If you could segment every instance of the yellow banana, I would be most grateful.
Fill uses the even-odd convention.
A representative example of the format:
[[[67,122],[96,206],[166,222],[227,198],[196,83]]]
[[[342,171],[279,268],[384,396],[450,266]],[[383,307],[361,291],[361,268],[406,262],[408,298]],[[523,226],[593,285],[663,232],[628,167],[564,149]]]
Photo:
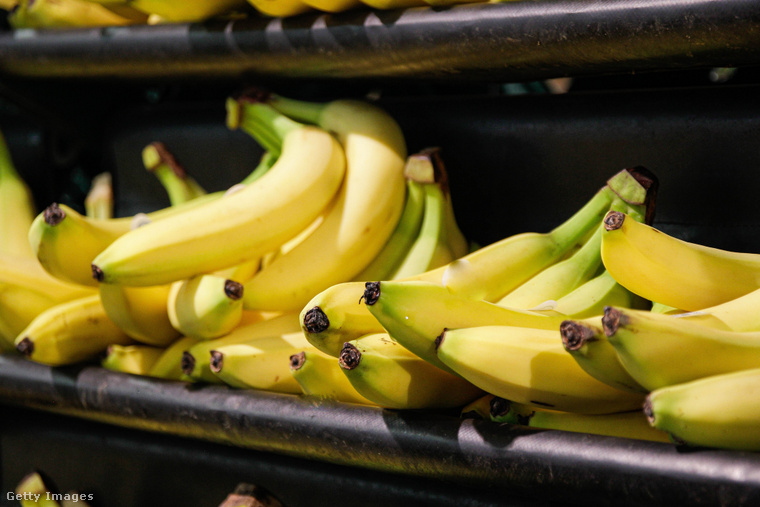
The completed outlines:
[[[314,9],[302,0],[247,0],[258,12],[266,16],[273,17],[289,17],[308,12]]]
[[[336,201],[319,226],[310,235],[288,252],[280,255],[249,281],[244,294],[244,306],[250,310],[298,311],[316,294],[333,284],[351,280],[377,256],[396,227],[404,207],[406,186],[403,171],[406,155],[406,145],[401,129],[394,119],[383,110],[367,102],[348,100],[338,100],[323,104],[298,101],[276,96],[268,101],[279,111],[298,120],[316,124],[321,128],[334,133],[345,151],[346,172],[343,184]]]
[[[427,6],[428,4],[422,0],[362,0],[362,3],[372,8],[383,10],[400,9],[411,7]]]
[[[243,343],[223,344],[210,351],[210,371],[224,383],[236,388],[265,390],[284,393],[301,394],[302,392],[299,384],[290,372],[290,356],[310,347],[301,330],[290,333],[264,337],[259,337]]]
[[[2,132],[0,132],[0,239],[0,254],[26,257],[34,257],[27,238],[28,231],[37,213],[33,194],[29,186],[17,170]]]
[[[491,404],[497,397],[490,394],[486,394],[463,406],[460,412],[460,417],[464,418],[489,420],[491,416]]]
[[[215,16],[227,14],[246,5],[244,0],[88,0],[107,6],[125,4],[144,13],[159,16],[163,22],[170,22],[174,23],[181,22],[200,22]]]
[[[760,331],[739,332],[719,329],[667,315],[655,314],[645,311],[608,307],[605,311],[603,319],[604,331],[616,351],[622,365],[639,384],[650,390],[714,375],[753,368],[760,364]]]
[[[600,274],[580,286],[571,292],[558,299],[552,309],[556,312],[577,319],[582,319],[602,315],[605,306],[633,307],[643,307],[644,303],[641,299],[635,296],[616,281],[607,270],[603,270]]]
[[[421,358],[446,371],[453,373],[452,369],[439,359],[436,349],[436,342],[445,329],[491,325],[522,326],[537,328],[556,333],[562,320],[560,316],[543,314],[519,309],[512,309],[483,301],[456,296],[439,285],[416,281],[367,282],[363,299],[369,310],[394,340]]]
[[[688,311],[699,310],[734,299],[760,288],[760,255],[751,253],[738,253],[687,242],[666,234],[652,227],[627,218],[626,214],[612,211],[604,218],[605,230],[602,242],[602,256],[605,267],[617,281],[634,293],[649,300]]]
[[[92,179],[91,186],[85,198],[84,203],[87,218],[100,219],[112,219],[114,214],[114,200],[112,182],[112,177],[110,173],[106,172],[97,175]],[[29,243],[28,238],[28,227],[27,230],[27,243]]]
[[[182,370],[182,358],[184,352],[200,341],[199,339],[191,337],[181,337],[165,348],[163,352],[152,366],[146,375],[148,376],[173,380],[186,380],[187,378]]]
[[[99,288],[102,303],[109,318],[129,336],[140,343],[163,347],[171,344],[183,334],[173,326],[167,310],[167,302],[172,286],[167,284],[143,287],[133,287],[109,284],[101,284]]]
[[[296,313],[286,313],[263,320],[254,320],[250,322],[243,322],[228,334],[222,337],[210,340],[202,340],[184,351],[182,361],[182,372],[192,380],[213,383],[221,383],[221,379],[210,370],[211,351],[234,344],[247,343],[259,338],[276,337],[292,333],[301,332]]]
[[[419,358],[391,339],[387,333],[377,333],[364,336],[346,343],[343,348],[339,357],[339,364],[354,388],[363,396],[382,407],[397,409],[422,409],[462,407],[484,394],[481,390],[460,377],[444,371]]]
[[[216,338],[227,334],[239,325],[243,312],[242,298],[244,287],[240,282],[220,276],[210,275],[198,275],[185,280],[172,284],[171,293],[168,298],[168,317],[173,327],[184,335],[205,339]]]
[[[265,130],[275,123],[283,128],[279,131],[283,139],[282,153],[269,171],[253,184],[220,199],[130,231],[117,239],[92,261],[93,274],[99,282],[129,285],[158,285],[225,268],[259,257],[290,239],[313,221],[331,200],[341,184],[345,170],[345,158],[341,146],[334,137],[321,128],[290,122],[285,124],[281,115],[270,114],[271,120],[261,120]]]
[[[154,365],[165,351],[163,348],[149,345],[138,344],[124,345],[112,344],[107,347],[105,356],[101,361],[101,365],[105,368],[114,371],[144,376],[148,375]]]
[[[586,373],[564,349],[559,339],[557,331],[522,327],[492,325],[488,326],[446,330],[439,341],[437,351],[439,359],[451,369],[484,391],[509,400],[542,408],[590,414],[610,413],[636,409],[642,406],[644,395],[621,391],[603,383]]]
[[[114,26],[129,25],[146,21],[147,16],[135,16],[133,9],[128,9],[120,13],[104,6],[84,0],[19,0],[18,6],[8,15],[8,21],[13,28],[60,28],[83,27]]]
[[[757,425],[760,418],[760,369],[749,369],[737,372],[717,375],[654,390],[648,396],[644,407],[644,411],[653,427],[670,434],[675,441],[689,445],[749,451],[760,451],[760,434],[757,430]]]
[[[304,3],[317,10],[325,12],[336,13],[346,11],[358,7],[363,4],[358,0],[303,0]]]
[[[303,394],[307,395],[332,399],[343,402],[367,405],[375,405],[371,401],[359,394],[343,373],[337,358],[327,355],[315,349],[306,349],[290,356],[290,370],[293,377],[299,384]]]
[[[583,320],[565,320],[560,326],[560,333],[563,346],[568,353],[575,359],[579,366],[591,376],[604,383],[621,390],[637,393],[645,393],[649,391],[635,380],[624,367],[614,347],[609,341],[602,328],[602,322],[601,315]]]
[[[52,366],[67,365],[94,358],[112,344],[124,345],[133,343],[132,339],[110,320],[106,314],[98,294],[59,304],[39,314],[17,337],[15,343],[17,350],[32,361]]]
[[[23,477],[16,486],[14,490],[15,494],[20,496],[18,497],[21,507],[60,507],[57,501],[53,500],[53,495],[55,492],[55,488],[49,479],[45,478],[37,471],[33,471]]]

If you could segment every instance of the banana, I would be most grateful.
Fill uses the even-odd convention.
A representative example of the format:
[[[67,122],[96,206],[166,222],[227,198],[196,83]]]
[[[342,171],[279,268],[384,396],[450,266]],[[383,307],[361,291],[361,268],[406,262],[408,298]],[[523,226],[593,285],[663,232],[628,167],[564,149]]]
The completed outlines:
[[[19,0],[17,7],[8,14],[8,22],[14,29],[29,28],[59,28],[82,27],[115,26],[129,25],[144,22],[148,17],[144,15],[136,15],[132,9],[125,9],[121,12],[114,11],[104,6],[84,0]]]
[[[59,503],[52,499],[56,489],[48,479],[43,477],[39,471],[33,471],[23,477],[15,487],[14,492],[17,496],[21,507],[60,507]]]
[[[505,416],[499,417],[522,425],[536,428],[566,431],[640,440],[671,443],[671,439],[668,434],[651,426],[642,410],[631,411],[607,414],[582,414],[542,409],[513,402],[507,402],[509,413]]]
[[[584,371],[598,380],[620,390],[636,393],[647,393],[647,389],[637,382],[624,367],[614,347],[609,341],[602,328],[601,315],[583,320],[564,320],[560,326],[561,339],[564,348]]]
[[[513,401],[543,408],[589,414],[612,413],[641,408],[644,395],[622,391],[599,381],[585,372],[564,349],[557,335],[557,331],[522,327],[490,325],[486,326],[445,330],[438,342],[437,356],[443,363],[476,386],[489,393]]]
[[[436,342],[445,329],[491,325],[518,326],[532,327],[556,333],[562,320],[561,316],[549,315],[518,309],[512,309],[483,301],[460,297],[435,284],[417,281],[384,281],[367,283],[363,299],[370,312],[390,335],[394,340],[413,353],[432,364],[450,373],[455,371],[440,360],[436,350]]]
[[[262,487],[244,482],[238,484],[234,489],[217,507],[285,507],[284,504],[269,491]]]
[[[604,270],[600,274],[580,286],[556,301],[552,308],[556,312],[577,319],[582,319],[602,315],[605,306],[610,306],[643,308],[646,304],[617,282],[608,271]]]
[[[460,417],[463,418],[489,420],[491,415],[491,404],[497,397],[490,394],[486,394],[463,406],[460,412]]]
[[[298,311],[315,295],[333,284],[351,280],[378,255],[396,227],[404,208],[406,186],[403,170],[407,154],[405,141],[401,129],[394,119],[383,110],[367,102],[348,100],[337,100],[323,104],[305,102],[274,96],[268,102],[282,113],[334,133],[345,152],[346,171],[343,184],[336,201],[319,226],[307,237],[291,250],[278,256],[246,284],[243,307],[250,310]]]
[[[341,184],[345,170],[345,158],[341,146],[335,138],[323,129],[290,121],[277,133],[283,137],[282,153],[269,171],[255,183],[220,199],[132,230],[115,240],[92,261],[93,276],[100,282],[128,285],[158,285],[225,268],[259,257],[281,245],[311,223],[330,202]],[[275,122],[262,120],[264,130]]]
[[[651,391],[659,388],[694,380],[699,378],[753,368],[760,364],[760,331],[739,332],[714,328],[671,316],[621,308],[607,307],[602,320],[605,334],[614,347],[623,366],[638,383]]]
[[[100,219],[112,219],[114,215],[114,199],[112,183],[112,176],[108,171],[97,175],[92,179],[90,188],[85,198],[84,203],[87,218]],[[28,244],[28,229],[27,227],[26,241]]]
[[[147,376],[172,380],[185,380],[187,379],[182,370],[182,358],[184,352],[200,341],[199,339],[191,337],[181,337],[168,346],[164,348],[163,352],[149,370],[146,375]]]
[[[760,434],[757,429],[760,412],[760,369],[749,369],[731,373],[717,375],[654,390],[647,397],[644,407],[644,412],[653,427],[668,433],[677,442],[691,445],[735,450],[756,451],[760,450]]]
[[[244,0],[87,0],[105,6],[112,6],[125,4],[144,13],[160,17],[163,22],[179,23],[198,22],[220,15],[228,14],[246,5]]]
[[[0,239],[0,254],[24,257],[34,257],[27,236],[29,228],[37,214],[34,198],[31,189],[18,172],[2,132],[0,132]]]
[[[142,154],[143,163],[147,171],[153,174],[159,181],[166,191],[171,205],[180,204],[209,193],[192,177],[188,174],[174,156],[162,142],[154,142],[144,147]]]
[[[234,280],[220,276],[212,275],[198,275],[185,280],[172,284],[171,293],[168,298],[168,317],[173,327],[184,335],[204,339],[216,338],[227,334],[239,325],[243,312],[243,304],[242,299],[244,288],[243,284]]]
[[[605,267],[619,283],[643,298],[688,311],[699,310],[732,300],[760,288],[760,255],[722,250],[684,241],[661,232],[651,226],[628,219],[626,214],[612,211],[604,219],[605,232],[602,241],[602,256]]]
[[[336,13],[345,11],[359,7],[362,3],[358,0],[303,0],[304,3],[317,10],[325,12]]]
[[[135,340],[143,344],[165,347],[180,337],[182,333],[174,327],[168,313],[167,302],[172,286],[168,284],[143,287],[133,287],[118,285],[100,284],[99,291],[102,303],[109,318],[128,335]]]
[[[256,389],[293,394],[302,394],[299,384],[290,372],[290,356],[310,347],[301,330],[272,336],[259,337],[243,343],[225,344],[213,348],[210,352],[210,371],[224,383],[235,388]]]
[[[362,0],[362,3],[372,8],[381,10],[402,9],[412,7],[418,7],[428,5],[422,0]]]
[[[99,293],[86,297],[59,304],[39,314],[18,336],[15,341],[16,349],[30,360],[52,366],[67,365],[94,358],[112,344],[127,345],[134,341],[109,319],[101,302]]]
[[[290,370],[292,375],[305,395],[327,398],[347,403],[370,405],[375,405],[356,391],[344,374],[336,358],[325,354],[315,349],[306,349],[290,356]]]
[[[375,333],[347,342],[344,346],[339,357],[339,363],[344,373],[358,393],[382,407],[394,409],[430,409],[462,407],[484,394],[481,390],[460,377],[446,372],[419,358],[391,339],[387,333]]]
[[[138,344],[124,345],[112,344],[107,347],[105,356],[101,361],[101,366],[109,370],[143,376],[148,375],[155,364],[165,351],[163,348],[148,345]]]
[[[247,0],[258,12],[266,16],[280,18],[293,16],[314,10],[313,8],[302,0]]]
[[[221,383],[221,379],[210,370],[211,351],[231,345],[251,342],[259,338],[276,337],[301,331],[296,313],[283,313],[283,314],[271,317],[265,320],[254,320],[250,322],[243,322],[228,334],[222,337],[211,340],[202,340],[183,352],[182,363],[182,370],[185,375],[192,380],[213,383]]]

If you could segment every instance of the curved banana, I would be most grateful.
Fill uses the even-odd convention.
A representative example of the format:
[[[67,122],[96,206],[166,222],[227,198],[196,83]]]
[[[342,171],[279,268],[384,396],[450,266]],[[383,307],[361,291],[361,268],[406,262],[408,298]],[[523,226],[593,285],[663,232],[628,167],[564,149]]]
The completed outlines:
[[[182,360],[184,352],[200,341],[199,339],[191,337],[181,337],[168,346],[164,348],[163,352],[149,370],[146,375],[147,376],[172,380],[189,380],[182,370]]]
[[[444,371],[419,358],[391,339],[387,333],[377,333],[364,336],[346,343],[339,357],[339,364],[352,385],[361,395],[382,407],[397,409],[422,409],[462,407],[483,395],[482,391],[462,378]]]
[[[109,370],[143,376],[147,376],[154,365],[165,351],[163,348],[149,345],[138,344],[124,345],[112,344],[107,347],[105,356],[101,361],[101,366]]]
[[[259,338],[276,337],[298,332],[302,333],[296,313],[285,313],[281,315],[271,317],[265,320],[254,320],[250,322],[243,322],[228,334],[222,337],[210,340],[202,340],[184,351],[182,359],[182,371],[190,380],[213,383],[221,383],[221,379],[210,370],[211,351],[231,345],[251,342]]]
[[[240,324],[243,312],[243,306],[242,299],[244,288],[243,284],[234,280],[220,276],[212,275],[199,275],[172,284],[171,292],[168,298],[168,317],[173,327],[184,335],[204,339],[216,338],[227,334]]]
[[[302,392],[306,395],[332,399],[343,402],[367,405],[374,405],[374,403],[364,397],[357,392],[344,374],[336,358],[325,354],[315,349],[307,349],[292,355],[290,359],[290,370],[293,377],[301,387]]]
[[[698,310],[731,300],[760,288],[760,254],[738,253],[687,242],[666,234],[652,227],[627,218],[626,214],[612,211],[604,218],[605,230],[602,242],[602,256],[605,267],[620,284],[644,298],[688,311]]]
[[[258,12],[266,16],[280,18],[293,16],[314,10],[313,8],[302,0],[247,0]]]
[[[363,4],[358,0],[303,0],[303,2],[311,7],[320,11],[334,13],[343,12],[358,7]]]
[[[602,327],[601,315],[591,318],[583,320],[565,320],[560,326],[561,341],[564,348],[584,371],[598,380],[620,390],[636,393],[645,393],[649,390],[638,383],[624,367],[614,347],[609,341]]]
[[[58,28],[81,27],[116,26],[128,25],[145,22],[148,16],[136,14],[133,9],[126,9],[120,12],[112,10],[104,6],[84,0],[19,0],[17,7],[8,14],[8,21],[13,28]]]
[[[198,22],[206,20],[215,16],[227,14],[246,5],[244,0],[87,0],[106,6],[125,4],[144,13],[160,17],[163,22],[180,23]]]
[[[644,411],[653,427],[670,434],[675,441],[689,445],[749,451],[760,451],[760,434],[757,430],[757,422],[760,418],[760,369],[749,369],[742,371],[708,377],[655,390],[649,394],[644,407]]]
[[[334,133],[344,150],[346,167],[343,185],[334,204],[321,223],[310,235],[288,252],[280,255],[247,283],[244,298],[244,307],[251,310],[298,311],[315,295],[333,284],[351,280],[378,255],[398,223],[404,207],[406,186],[403,170],[407,154],[405,140],[399,126],[393,118],[383,110],[367,102],[348,100],[338,100],[323,104],[297,101],[274,96],[268,102],[286,115],[315,124],[321,128]]]
[[[296,331],[291,333],[264,337],[259,337],[243,343],[225,344],[213,348],[210,352],[210,371],[229,387],[245,389],[256,389],[293,394],[302,394],[299,384],[290,372],[290,356],[310,347],[302,332]]]
[[[90,188],[85,198],[84,203],[86,213],[85,217],[96,219],[112,219],[114,214],[114,199],[111,173],[105,172],[93,177]],[[28,228],[27,230],[27,244],[28,242]]]
[[[665,386],[691,381],[703,377],[753,368],[760,364],[760,331],[748,332],[738,332],[714,328],[671,316],[620,308],[608,307],[605,311],[603,319],[604,331],[617,353],[623,366],[638,383],[651,391]]]
[[[602,315],[605,306],[614,306],[632,308],[642,308],[646,305],[642,299],[634,295],[614,279],[608,271],[604,270],[600,274],[586,282],[571,292],[558,299],[552,309],[558,313],[577,319],[582,319]]]
[[[118,238],[92,261],[93,276],[101,283],[116,283],[126,285],[158,285],[225,268],[259,257],[281,245],[311,223],[331,200],[341,184],[345,170],[345,159],[342,148],[335,138],[323,129],[292,122],[284,127],[282,153],[269,171],[255,183],[225,197],[133,230]]]
[[[491,417],[491,407],[492,403],[497,397],[490,394],[486,394],[463,406],[460,412],[460,417],[464,418],[489,420]]]
[[[67,365],[94,358],[112,344],[126,345],[132,343],[132,339],[107,317],[98,293],[86,297],[59,304],[39,314],[18,336],[15,341],[16,349],[30,360],[52,366]]]
[[[557,331],[522,327],[489,325],[491,326],[463,328],[446,330],[438,342],[437,356],[444,364],[475,385],[487,392],[506,399],[542,408],[590,414],[610,413],[636,409],[642,406],[644,395],[621,391],[599,381],[585,372],[565,350],[559,340]]]
[[[164,143],[154,142],[146,146],[142,152],[143,164],[148,172],[152,173],[159,181],[166,191],[171,205],[181,204],[208,193],[193,177],[189,175],[179,163],[173,153],[168,150]]]
[[[28,231],[37,214],[35,201],[31,189],[18,172],[2,132],[0,132],[0,239],[0,254],[24,257],[33,257],[33,253],[28,240]]]
[[[483,301],[460,297],[435,284],[417,281],[385,281],[367,283],[363,299],[370,312],[390,335],[394,340],[413,353],[432,364],[450,373],[455,371],[440,360],[436,350],[438,340],[445,329],[491,325],[518,326],[531,327],[556,332],[562,320],[560,316],[543,314],[519,309],[512,309]]]
[[[412,7],[427,6],[428,4],[422,0],[361,0],[362,3],[372,8],[383,10],[402,9]]]
[[[118,285],[101,284],[99,288],[102,303],[109,318],[129,336],[140,343],[163,347],[169,345],[182,335],[172,324],[167,311],[167,302],[172,286],[167,284],[143,287],[133,287]]]

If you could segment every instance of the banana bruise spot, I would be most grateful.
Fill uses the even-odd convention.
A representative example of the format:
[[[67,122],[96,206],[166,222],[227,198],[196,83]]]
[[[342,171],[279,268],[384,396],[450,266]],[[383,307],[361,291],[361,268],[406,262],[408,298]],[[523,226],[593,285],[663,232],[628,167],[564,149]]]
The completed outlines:
[[[58,203],[53,203],[46,207],[43,213],[43,218],[46,224],[50,226],[55,226],[61,223],[66,217],[66,213],[59,207]]]
[[[290,355],[290,370],[297,371],[301,369],[305,363],[305,352],[302,351],[296,354]]]
[[[375,282],[365,282],[365,290],[360,300],[363,299],[366,305],[370,306],[375,304],[379,298],[381,293],[380,286],[380,282],[379,281]]]
[[[241,299],[243,296],[244,290],[244,286],[240,283],[230,279],[226,279],[224,286],[224,291],[227,297],[234,301]]]
[[[586,326],[579,322],[570,320],[565,320],[560,325],[560,331],[564,348],[568,351],[575,351],[580,349],[587,343],[596,339],[594,330]]]
[[[15,346],[18,352],[27,357],[29,357],[33,354],[35,346],[31,339],[29,337],[25,337]]]
[[[191,375],[195,367],[196,360],[192,354],[185,350],[182,354],[180,365],[182,371],[187,375]]]
[[[304,314],[303,326],[307,332],[313,334],[320,333],[328,329],[330,325],[329,319],[322,309],[318,306],[314,306]]]
[[[495,396],[489,401],[489,412],[492,417],[502,417],[506,415],[509,411],[511,407],[511,402],[503,398]]]
[[[621,228],[624,222],[625,218],[625,214],[621,212],[615,211],[609,211],[605,217],[603,221],[604,227],[606,231],[613,231]]]
[[[602,323],[605,334],[607,337],[611,337],[616,333],[621,324],[624,325],[627,321],[627,317],[619,310],[608,305],[604,310],[604,314],[602,318]]]
[[[442,344],[445,337],[445,334],[448,330],[448,328],[444,328],[441,334],[437,336],[434,342],[434,346],[436,351],[438,350],[441,344]]]
[[[224,354],[213,349],[210,353],[210,362],[209,366],[212,372],[219,373],[223,369],[224,359]]]
[[[339,365],[346,370],[353,370],[361,363],[361,352],[353,345],[348,342],[345,342],[339,356]]]
[[[98,281],[98,282],[102,282],[104,279],[104,273],[101,268],[94,264],[91,264],[92,275],[94,279]]]

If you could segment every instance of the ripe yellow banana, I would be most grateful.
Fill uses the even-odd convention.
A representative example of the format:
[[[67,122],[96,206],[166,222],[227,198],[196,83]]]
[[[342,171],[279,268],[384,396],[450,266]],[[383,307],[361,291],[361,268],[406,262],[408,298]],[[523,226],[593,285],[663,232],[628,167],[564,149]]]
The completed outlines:
[[[101,361],[101,366],[109,370],[143,376],[147,375],[166,349],[149,345],[140,344],[122,345],[112,344],[107,347],[105,356]]]
[[[172,380],[189,380],[182,370],[182,358],[184,352],[200,341],[199,339],[188,337],[181,337],[165,348],[163,352],[148,372],[147,376]]]
[[[599,381],[585,372],[565,350],[560,342],[557,331],[522,327],[489,325],[491,326],[451,329],[444,332],[438,343],[438,356],[441,361],[464,378],[487,392],[506,399],[542,408],[589,414],[611,413],[641,408],[644,395],[621,391]]]
[[[259,257],[281,245],[311,223],[331,200],[341,184],[345,170],[345,158],[341,146],[334,137],[321,128],[289,122],[283,129],[283,149],[274,166],[255,183],[225,197],[133,230],[120,237],[94,258],[92,265],[93,276],[100,282],[130,285],[158,285],[225,268]]]
[[[455,371],[440,360],[436,350],[436,342],[445,329],[491,325],[522,326],[537,328],[556,333],[562,320],[560,316],[543,314],[520,309],[511,309],[484,301],[460,297],[435,284],[417,281],[384,281],[367,283],[363,299],[366,306],[392,338],[414,354],[434,365],[450,373]]]
[[[602,315],[605,306],[631,307],[642,308],[646,305],[642,299],[634,295],[615,280],[608,271],[604,270],[600,274],[580,286],[571,292],[558,299],[552,309],[556,312],[577,319],[582,319]]]
[[[221,345],[210,351],[210,371],[224,383],[235,388],[265,390],[293,394],[302,394],[299,384],[290,372],[290,356],[306,349],[312,349],[300,330],[279,335],[255,338],[243,343]]]
[[[760,364],[760,331],[739,332],[719,329],[667,315],[655,314],[645,311],[608,307],[603,318],[604,331],[617,353],[623,366],[638,383],[650,390],[690,381],[703,377],[753,368]]]
[[[173,327],[184,335],[204,339],[210,339],[220,337],[227,334],[239,325],[242,318],[243,308],[242,298],[244,287],[242,283],[221,276],[211,275],[200,275],[172,284],[171,292],[168,298],[168,317]]]
[[[140,343],[162,347],[168,346],[183,334],[172,325],[167,309],[167,302],[171,289],[170,284],[142,287],[133,287],[109,284],[101,284],[99,288],[102,303],[109,318],[129,336]]]
[[[215,16],[227,14],[239,9],[245,5],[245,0],[87,0],[108,6],[125,4],[144,13],[158,16],[165,22],[200,22]]]
[[[221,379],[210,370],[211,351],[230,345],[252,342],[256,339],[270,337],[277,337],[292,333],[301,332],[297,314],[293,313],[286,313],[264,320],[248,322],[243,322],[228,334],[222,337],[211,340],[202,340],[184,351],[182,359],[182,370],[185,375],[192,380],[213,383],[221,383]]]
[[[429,5],[423,0],[362,0],[362,3],[372,8],[383,10],[400,9],[411,7],[416,7]]]
[[[339,357],[339,363],[345,374],[355,389],[363,396],[382,407],[397,409],[422,409],[462,407],[484,394],[481,390],[460,377],[444,371],[419,358],[391,339],[387,332],[368,335],[346,343]]]
[[[464,418],[489,420],[491,416],[491,404],[497,397],[490,394],[486,394],[463,406],[460,412],[460,417]]]
[[[335,13],[341,12],[356,8],[363,4],[358,0],[302,0],[309,6],[320,11]]]
[[[302,0],[247,0],[258,12],[266,16],[273,17],[288,17],[304,13],[314,9]]]
[[[636,381],[624,367],[614,347],[609,341],[602,328],[602,317],[598,316],[582,320],[565,320],[560,327],[561,340],[564,348],[575,360],[582,369],[591,376],[604,383],[621,390],[637,393],[645,393],[649,391]]]
[[[344,150],[346,165],[344,182],[336,201],[321,223],[310,235],[288,252],[280,255],[247,283],[244,298],[244,306],[250,310],[298,311],[315,295],[333,284],[351,280],[377,256],[396,227],[404,207],[406,186],[403,170],[407,154],[405,141],[400,127],[390,115],[375,105],[362,101],[338,100],[322,104],[298,101],[275,96],[268,102],[284,114],[334,133]]]
[[[27,238],[29,228],[37,214],[34,198],[31,189],[18,172],[14,163],[2,132],[0,132],[0,239],[0,254],[26,257],[33,257],[33,253]]]
[[[343,402],[367,405],[375,405],[371,401],[359,394],[343,373],[336,357],[327,355],[315,349],[307,349],[292,355],[290,359],[290,370],[293,377],[301,387],[302,392],[306,395],[332,399]]]
[[[132,9],[128,8],[117,11],[109,9],[108,7],[84,0],[19,0],[17,8],[9,13],[8,21],[13,28],[59,28],[82,27],[115,26],[128,25],[145,22],[147,16],[142,13],[137,13]]]
[[[760,288],[760,255],[727,251],[687,242],[666,234],[652,227],[627,218],[626,214],[612,211],[604,218],[605,230],[602,242],[602,256],[605,267],[620,284],[644,298],[688,311],[693,311],[720,304],[739,297]]]
[[[16,349],[30,360],[52,366],[67,365],[94,358],[112,344],[126,345],[132,343],[132,339],[110,320],[106,314],[98,294],[59,304],[39,314],[18,336],[15,341]]]
[[[85,198],[84,203],[87,218],[100,219],[112,219],[114,215],[114,199],[112,183],[112,176],[108,171],[97,175],[92,179],[90,188]],[[28,242],[28,227],[27,229],[27,244]]]
[[[152,142],[144,148],[142,154],[143,163],[147,171],[153,174],[159,181],[166,191],[171,205],[181,204],[208,193],[193,177],[189,175],[179,163],[173,153],[168,150],[164,143],[158,142]]]
[[[668,433],[678,442],[698,446],[750,451],[760,451],[760,434],[757,430],[757,425],[760,418],[760,369],[750,369],[737,372],[708,377],[655,390],[649,394],[644,407],[644,411],[653,427]]]

